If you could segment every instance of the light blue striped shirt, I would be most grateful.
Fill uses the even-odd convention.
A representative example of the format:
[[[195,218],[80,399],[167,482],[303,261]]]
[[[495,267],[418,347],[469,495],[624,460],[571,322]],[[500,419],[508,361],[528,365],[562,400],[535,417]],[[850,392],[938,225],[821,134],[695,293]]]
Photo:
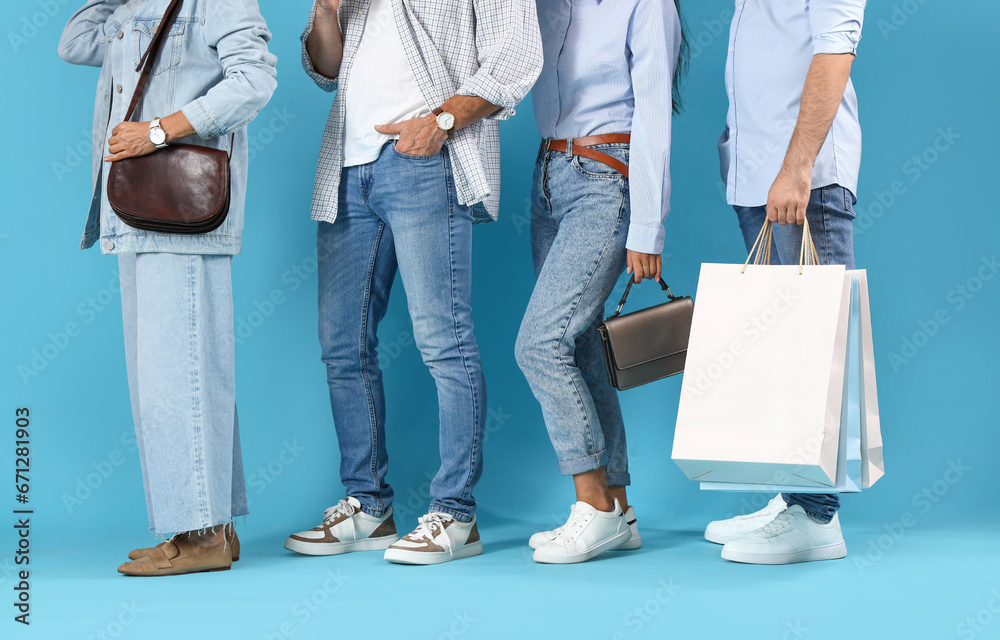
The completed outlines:
[[[861,37],[865,0],[737,0],[732,22],[726,71],[726,88],[730,103],[727,118],[727,129],[719,143],[722,177],[726,184],[728,204],[742,206],[761,206],[766,204],[768,193],[780,170],[797,121],[806,77],[814,54],[855,54]],[[856,194],[861,158],[861,131],[856,93],[849,79],[837,116],[813,166],[812,189],[839,183]]]
[[[636,252],[659,254],[663,249],[665,233],[663,223],[669,211],[672,83],[681,37],[679,20],[673,0],[537,0],[537,5],[544,52],[544,68],[531,94],[539,133],[543,138],[564,139],[611,133],[631,133],[629,160],[630,220],[627,247]]]

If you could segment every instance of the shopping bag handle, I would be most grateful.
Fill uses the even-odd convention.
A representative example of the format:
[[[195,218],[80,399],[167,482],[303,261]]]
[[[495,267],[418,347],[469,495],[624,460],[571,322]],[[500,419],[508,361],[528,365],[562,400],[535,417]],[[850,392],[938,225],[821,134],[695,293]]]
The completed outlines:
[[[620,314],[625,304],[631,288],[635,279],[630,275],[625,291],[614,313],[611,317],[618,317]],[[676,297],[672,293],[668,285],[662,279],[657,282],[665,292],[670,300],[674,300]]]
[[[773,222],[767,219],[758,235],[741,272],[744,273],[752,258],[754,265],[771,265],[771,252],[773,233]],[[803,274],[803,266],[820,264],[809,226],[808,219],[804,219],[803,226],[802,243],[800,248],[799,265],[799,274]]]

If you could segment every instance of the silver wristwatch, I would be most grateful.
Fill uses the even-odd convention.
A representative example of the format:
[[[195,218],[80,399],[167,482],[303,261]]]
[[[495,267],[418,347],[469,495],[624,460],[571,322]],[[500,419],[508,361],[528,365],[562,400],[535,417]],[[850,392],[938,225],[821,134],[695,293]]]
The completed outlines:
[[[149,139],[157,149],[161,149],[167,147],[168,145],[166,141],[166,133],[160,126],[160,118],[155,118],[150,122],[149,129]]]

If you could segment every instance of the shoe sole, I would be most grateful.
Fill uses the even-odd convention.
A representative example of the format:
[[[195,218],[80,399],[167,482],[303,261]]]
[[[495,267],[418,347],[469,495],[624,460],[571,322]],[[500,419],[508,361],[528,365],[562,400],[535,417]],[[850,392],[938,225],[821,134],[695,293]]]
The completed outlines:
[[[821,546],[792,553],[778,554],[764,554],[744,553],[723,549],[722,558],[729,561],[748,564],[777,565],[792,564],[804,562],[831,560],[844,558],[847,554],[846,542],[842,542]]]
[[[161,577],[185,575],[189,575],[201,573],[205,573],[227,571],[232,568],[228,566],[226,567],[222,567],[207,569],[203,569],[192,571],[185,571],[170,573],[132,573],[118,572],[122,575],[128,577]]]
[[[398,534],[374,539],[368,539],[330,543],[308,542],[288,538],[284,545],[285,549],[304,555],[315,556],[327,556],[359,551],[366,551],[383,550],[399,540]]]
[[[641,536],[633,535],[629,540],[610,550],[622,551],[633,550],[638,550],[642,545],[642,541]],[[534,543],[529,539],[528,545],[532,550],[536,550],[542,545]]]
[[[625,551],[638,550],[642,545],[642,536],[634,535],[626,541],[611,549],[611,551]]]
[[[463,546],[451,553],[443,552],[414,551],[403,549],[387,548],[384,558],[389,563],[411,565],[432,565],[482,554],[483,550],[482,542],[478,541]]]
[[[571,564],[583,562],[591,559],[622,544],[631,537],[631,532],[627,529],[620,533],[611,537],[589,549],[579,553],[568,555],[553,555],[541,554],[537,549],[533,555],[533,561],[544,564]]]

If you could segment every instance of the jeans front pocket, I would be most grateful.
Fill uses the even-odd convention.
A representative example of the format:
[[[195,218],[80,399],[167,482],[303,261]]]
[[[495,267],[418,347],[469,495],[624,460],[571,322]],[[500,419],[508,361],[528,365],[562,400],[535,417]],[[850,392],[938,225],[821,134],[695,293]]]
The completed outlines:
[[[418,160],[427,160],[439,158],[443,152],[445,147],[444,145],[436,152],[429,155],[422,155],[410,154],[399,151],[396,147],[397,142],[394,140],[391,146],[395,154],[403,158]]]
[[[604,162],[590,158],[574,154],[572,158],[572,163],[575,169],[582,175],[591,179],[616,180],[624,180],[624,175],[620,172]],[[594,145],[591,149],[607,155],[622,163],[627,167],[629,158],[628,147],[621,145]]]

